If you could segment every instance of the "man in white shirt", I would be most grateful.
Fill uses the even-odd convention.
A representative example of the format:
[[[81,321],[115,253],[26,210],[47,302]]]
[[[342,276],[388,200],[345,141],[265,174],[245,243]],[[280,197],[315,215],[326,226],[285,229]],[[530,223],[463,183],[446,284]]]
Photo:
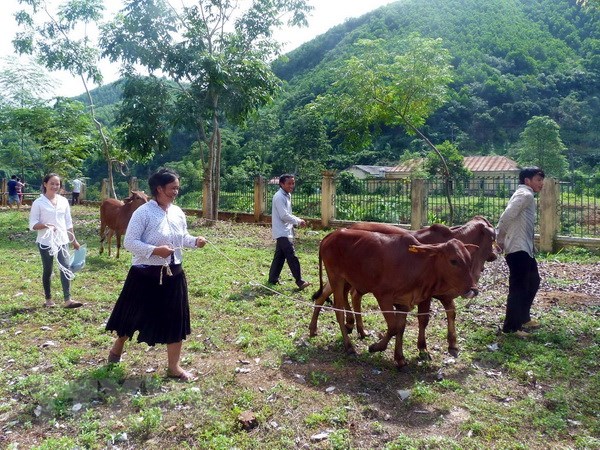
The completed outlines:
[[[287,262],[297,285],[301,291],[310,285],[310,283],[302,279],[300,264],[295,252],[294,243],[294,234],[293,230],[294,226],[305,226],[306,222],[292,214],[291,199],[291,194],[295,187],[295,177],[290,174],[283,174],[279,179],[279,184],[280,188],[273,197],[272,204],[272,235],[276,242],[275,254],[270,269],[268,282],[271,284],[278,284],[280,275],[285,261]]]
[[[536,205],[534,194],[541,192],[545,175],[543,171],[537,167],[527,167],[522,169],[519,175],[519,185],[500,218],[497,228],[497,243],[504,250],[509,270],[509,290],[506,308],[506,315],[502,330],[506,333],[515,333],[521,337],[526,337],[528,331],[539,327],[539,323],[531,319],[530,312],[533,301],[540,284],[540,278],[536,261],[534,255],[534,230],[536,215]]]
[[[79,204],[79,198],[81,190],[82,185],[82,181],[77,178],[71,182],[73,188],[72,189],[72,205]]]

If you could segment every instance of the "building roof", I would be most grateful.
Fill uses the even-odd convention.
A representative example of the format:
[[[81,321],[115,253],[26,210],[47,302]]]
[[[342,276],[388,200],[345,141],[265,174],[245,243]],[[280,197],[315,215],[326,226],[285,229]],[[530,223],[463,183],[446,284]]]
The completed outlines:
[[[349,168],[349,169],[354,168],[356,168],[370,175],[377,176],[381,175],[381,173],[386,172],[394,168],[392,167],[387,166],[367,165],[354,165]]]
[[[475,173],[488,172],[495,172],[520,171],[517,163],[509,158],[502,156],[468,156],[463,158],[464,167]],[[387,172],[396,173],[409,173],[422,167],[424,160],[422,159],[412,159],[387,170]]]

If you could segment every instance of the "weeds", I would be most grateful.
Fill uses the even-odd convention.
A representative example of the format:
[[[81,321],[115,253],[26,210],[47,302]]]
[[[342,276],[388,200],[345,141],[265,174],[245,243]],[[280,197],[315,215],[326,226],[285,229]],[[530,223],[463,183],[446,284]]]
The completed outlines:
[[[190,295],[192,333],[184,343],[182,364],[201,378],[196,384],[181,384],[165,378],[166,354],[164,346],[150,347],[133,341],[127,344],[122,364],[106,365],[106,359],[113,337],[103,329],[131,262],[126,251],[119,260],[97,255],[97,208],[75,207],[74,214],[78,239],[89,247],[87,266],[73,282],[72,295],[86,305],[77,311],[43,308],[39,256],[35,250],[33,233],[26,232],[26,212],[0,212],[0,274],[4,282],[0,294],[0,440],[3,448],[75,449],[134,448],[154,449],[177,448],[227,449],[234,448],[292,449],[296,447],[342,449],[373,448],[399,449],[560,448],[599,448],[600,322],[598,299],[589,296],[576,303],[560,293],[591,272],[600,259],[595,253],[577,250],[541,257],[540,264],[576,265],[575,276],[552,273],[547,280],[556,298],[537,305],[543,327],[528,340],[495,334],[504,310],[505,286],[487,280],[486,297],[459,304],[457,321],[461,355],[452,359],[446,352],[446,323],[439,315],[433,317],[427,332],[431,361],[419,361],[416,346],[416,320],[411,316],[405,335],[405,353],[410,364],[400,372],[394,367],[392,351],[370,354],[367,349],[385,326],[372,295],[363,301],[365,327],[373,334],[363,341],[351,336],[359,356],[352,358],[344,355],[334,314],[322,312],[317,337],[308,340],[308,323],[312,312],[309,292],[298,293],[286,267],[276,293],[261,286],[266,280],[273,249],[269,228],[227,223],[204,227],[190,219],[190,232],[206,236],[211,244],[199,251],[186,251],[184,261]],[[325,232],[300,232],[296,247],[307,279],[318,281],[317,248]],[[250,432],[243,430],[237,418],[242,411],[252,411],[259,426]],[[326,440],[316,443],[310,439],[326,430]],[[398,391],[410,391],[409,399],[401,401]],[[53,278],[53,291],[61,292],[57,277]]]

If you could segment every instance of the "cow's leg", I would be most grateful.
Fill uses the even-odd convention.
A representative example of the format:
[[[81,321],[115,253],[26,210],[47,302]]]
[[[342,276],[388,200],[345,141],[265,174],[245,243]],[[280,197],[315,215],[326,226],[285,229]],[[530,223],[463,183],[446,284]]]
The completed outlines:
[[[100,230],[99,235],[100,233],[100,249],[99,253],[102,254],[104,250],[104,243],[106,232],[106,225],[103,223],[101,223]]]
[[[419,358],[427,360],[427,359],[431,359],[427,348],[426,337],[426,329],[428,325],[430,319],[431,303],[431,298],[430,298],[423,301],[418,304],[418,322],[419,328],[417,346],[419,353]]]
[[[350,289],[350,285],[346,284],[344,288],[344,298],[345,320],[345,325],[348,333],[352,333],[354,326],[355,321],[354,316],[352,309],[348,301],[348,296]]]
[[[350,293],[352,298],[352,307],[356,316],[356,326],[357,332],[362,340],[369,334],[365,332],[362,316],[362,311],[361,304],[362,294],[358,293],[355,289],[351,289]]]
[[[117,249],[116,258],[118,259],[120,254],[121,240],[121,234],[117,232],[116,233],[116,243]]]
[[[108,255],[110,258],[111,254],[111,246],[112,242],[113,230],[112,229],[108,229],[107,239]]]
[[[392,337],[396,336],[397,332],[397,320],[395,312],[391,310],[386,312],[382,307],[384,317],[387,324],[387,328],[386,332],[382,338],[377,342],[369,346],[369,352],[377,352],[386,350],[389,343]]]
[[[457,342],[456,323],[456,309],[455,305],[454,298],[441,298],[440,300],[446,312],[447,322],[447,333],[448,351],[453,357],[457,357],[459,353],[459,350]]]
[[[409,311],[407,307],[399,307],[398,310],[396,327],[397,331],[396,338],[394,354],[394,359],[396,364],[399,369],[407,365],[407,363],[403,354],[403,336],[406,324],[407,319],[407,315]]]
[[[309,336],[313,337],[317,335],[317,324],[319,315],[323,305],[328,297],[332,294],[332,290],[330,284],[326,283],[324,287],[320,296],[315,299],[315,305],[313,308],[313,313],[309,327]]]
[[[332,283],[330,278],[330,282],[332,286],[334,299],[334,305],[336,318],[340,327],[345,351],[349,355],[356,355],[356,352],[350,340],[347,329],[345,325],[345,321],[344,304],[347,304],[347,296],[345,300],[346,289],[344,281],[342,280],[336,284]]]

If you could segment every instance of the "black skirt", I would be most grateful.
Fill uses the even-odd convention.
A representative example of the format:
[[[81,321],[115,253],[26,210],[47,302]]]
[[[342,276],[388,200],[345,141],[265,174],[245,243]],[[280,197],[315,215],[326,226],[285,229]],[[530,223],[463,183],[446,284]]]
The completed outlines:
[[[131,339],[137,330],[138,334],[137,341],[146,343],[151,346],[158,344],[168,344],[180,342],[191,333],[187,281],[181,265],[170,265],[172,276],[167,275],[162,266],[131,266],[123,287],[106,326],[107,331],[116,331],[119,337],[127,336]],[[160,283],[162,270],[162,285]]]

